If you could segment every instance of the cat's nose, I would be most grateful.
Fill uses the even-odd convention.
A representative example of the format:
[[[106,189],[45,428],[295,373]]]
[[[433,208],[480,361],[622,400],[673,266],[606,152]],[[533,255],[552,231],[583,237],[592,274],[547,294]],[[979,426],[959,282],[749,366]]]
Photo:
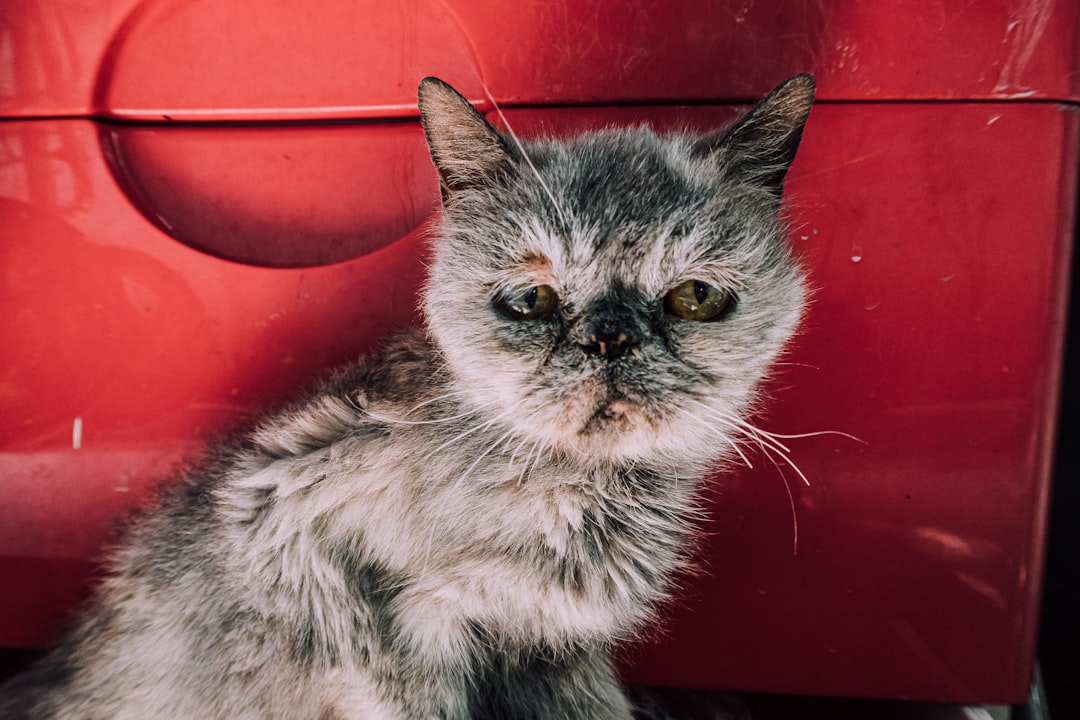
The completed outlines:
[[[603,357],[608,360],[614,360],[622,356],[640,344],[641,339],[638,333],[633,329],[628,327],[608,326],[601,325],[594,328],[588,336],[588,341],[581,345],[586,354]]]

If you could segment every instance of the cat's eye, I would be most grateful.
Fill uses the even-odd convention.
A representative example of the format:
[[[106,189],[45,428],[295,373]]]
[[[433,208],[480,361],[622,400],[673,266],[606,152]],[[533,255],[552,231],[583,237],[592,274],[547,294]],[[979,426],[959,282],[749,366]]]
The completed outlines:
[[[505,293],[497,298],[496,302],[500,310],[511,319],[524,321],[542,319],[550,316],[558,309],[559,301],[557,293],[550,286],[541,284],[523,289]]]
[[[706,322],[721,319],[733,309],[735,304],[735,297],[732,293],[700,280],[686,280],[673,288],[664,296],[664,308],[667,313],[681,319],[700,322]]]

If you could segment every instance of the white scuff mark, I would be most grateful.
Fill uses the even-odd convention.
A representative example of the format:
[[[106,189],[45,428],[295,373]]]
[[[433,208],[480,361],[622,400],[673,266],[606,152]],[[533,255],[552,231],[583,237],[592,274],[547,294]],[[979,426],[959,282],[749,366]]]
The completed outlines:
[[[804,179],[832,172],[868,161],[884,154],[881,150],[864,154],[860,156],[847,159],[837,164],[815,170],[811,172],[801,174],[799,178]],[[814,230],[814,234],[817,234],[817,230]]]
[[[756,0],[745,0],[738,9],[734,11],[725,9],[726,14],[737,24],[744,23],[755,4]]]
[[[996,122],[1001,119],[1002,115],[1000,114],[996,114],[989,118],[986,124],[988,127]]]
[[[75,450],[79,450],[82,444],[83,420],[81,417],[76,417],[73,422],[72,431],[72,448]]]
[[[1010,709],[1006,706],[965,706],[962,710],[964,720],[1004,720],[1010,717]]]
[[[1025,97],[1035,93],[1022,84],[1023,76],[1046,30],[1053,11],[1055,0],[1022,0],[1010,7],[1010,20],[1006,27],[1004,43],[1010,46],[993,92],[998,93],[1008,93],[1010,97]]]

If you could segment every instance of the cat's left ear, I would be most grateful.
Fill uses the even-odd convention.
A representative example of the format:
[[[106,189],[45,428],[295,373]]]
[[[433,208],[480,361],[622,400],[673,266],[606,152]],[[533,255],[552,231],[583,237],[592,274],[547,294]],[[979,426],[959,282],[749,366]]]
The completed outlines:
[[[807,73],[795,76],[780,84],[732,127],[703,138],[696,143],[694,150],[696,154],[716,157],[728,172],[744,180],[760,184],[779,198],[782,194],[784,180],[789,167],[795,157],[814,98],[815,82],[813,75]]]
[[[515,172],[515,152],[503,136],[462,96],[448,84],[436,78],[428,77],[421,81],[418,91],[418,97],[422,123],[432,159],[440,178],[440,186],[444,202],[453,193],[462,189],[490,186]]]

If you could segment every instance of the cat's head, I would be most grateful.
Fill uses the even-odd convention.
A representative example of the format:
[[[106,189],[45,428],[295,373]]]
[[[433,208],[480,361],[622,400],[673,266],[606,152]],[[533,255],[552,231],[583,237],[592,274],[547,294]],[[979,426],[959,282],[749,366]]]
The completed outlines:
[[[429,330],[470,402],[521,439],[585,459],[634,461],[673,458],[703,462],[726,453],[767,369],[793,333],[804,307],[804,283],[787,249],[780,213],[784,177],[796,151],[813,98],[814,78],[802,74],[783,83],[731,128],[704,136],[659,136],[645,128],[601,131],[566,140],[524,142],[498,131],[446,83],[430,78],[420,83],[420,108],[428,144],[440,178],[444,206],[424,301]]]

